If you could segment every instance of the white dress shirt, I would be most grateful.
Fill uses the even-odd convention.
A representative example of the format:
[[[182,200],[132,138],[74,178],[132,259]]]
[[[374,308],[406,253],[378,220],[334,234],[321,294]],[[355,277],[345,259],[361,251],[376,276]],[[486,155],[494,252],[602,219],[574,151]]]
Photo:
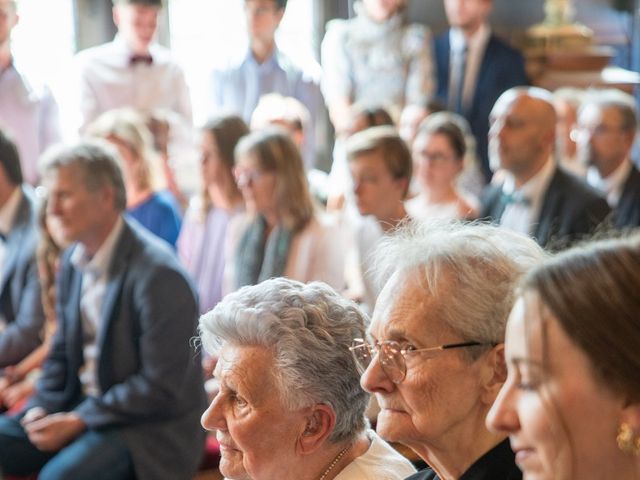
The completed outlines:
[[[169,49],[156,44],[150,45],[151,64],[139,63],[131,64],[130,60],[133,53],[120,36],[116,36],[114,41],[81,51],[75,58],[79,69],[81,121],[81,130],[101,114],[115,108],[130,107],[144,113],[149,113],[156,109],[164,109],[178,114],[186,124],[192,125],[192,111],[189,93],[182,68],[172,59]]]
[[[22,71],[16,62],[0,72],[0,128],[8,132],[15,142],[19,152],[23,176],[25,181],[33,185],[37,184],[39,179],[38,170],[38,159],[47,147],[61,140],[61,136],[58,107],[49,89],[45,86],[36,82]]]
[[[507,174],[502,190],[504,195],[515,198],[517,200],[507,204],[500,219],[500,225],[520,233],[527,235],[532,235],[537,224],[546,192],[555,172],[556,164],[550,157],[537,174],[519,188],[516,188],[514,178],[509,174]]]
[[[101,394],[97,377],[98,346],[99,342],[98,336],[104,320],[102,308],[105,294],[109,279],[109,269],[111,265],[117,242],[124,227],[124,222],[120,216],[111,231],[103,243],[93,257],[88,256],[83,245],[78,244],[71,257],[71,262],[82,274],[82,285],[80,305],[84,344],[83,346],[84,364],[80,371],[80,378],[85,394],[95,396]]]
[[[611,208],[617,207],[623,191],[626,182],[632,169],[632,162],[627,158],[606,178],[602,178],[595,167],[590,167],[587,172],[587,180],[589,184],[606,195],[606,200]]]

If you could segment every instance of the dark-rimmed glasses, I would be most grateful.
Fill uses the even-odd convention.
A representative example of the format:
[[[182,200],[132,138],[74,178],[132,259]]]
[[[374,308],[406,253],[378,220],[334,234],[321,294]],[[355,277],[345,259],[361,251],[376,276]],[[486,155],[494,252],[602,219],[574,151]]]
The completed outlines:
[[[441,352],[451,349],[463,348],[477,346],[496,345],[492,343],[483,343],[474,341],[440,345],[433,347],[416,349],[414,347],[402,348],[401,344],[392,340],[379,341],[372,344],[361,338],[357,338],[353,340],[350,350],[355,360],[357,368],[361,375],[365,372],[375,356],[379,354],[379,361],[383,371],[392,382],[397,384],[402,382],[405,378],[407,369],[405,356],[415,354],[430,354],[430,358]]]

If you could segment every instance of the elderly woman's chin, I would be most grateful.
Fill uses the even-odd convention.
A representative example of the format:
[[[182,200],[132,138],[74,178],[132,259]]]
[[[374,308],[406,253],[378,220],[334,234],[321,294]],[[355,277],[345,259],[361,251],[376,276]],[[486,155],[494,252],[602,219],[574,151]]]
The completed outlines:
[[[223,450],[221,447],[221,456],[219,465],[219,469],[225,478],[233,480],[249,480],[250,478],[246,471],[242,461],[242,453],[237,450]]]

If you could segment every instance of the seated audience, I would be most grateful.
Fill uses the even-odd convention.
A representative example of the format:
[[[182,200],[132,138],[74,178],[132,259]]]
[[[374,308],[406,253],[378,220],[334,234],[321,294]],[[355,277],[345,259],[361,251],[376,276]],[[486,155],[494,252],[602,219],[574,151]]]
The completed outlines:
[[[541,246],[551,249],[559,249],[576,240],[592,233],[610,212],[609,206],[599,194],[580,179],[562,169],[554,158],[556,117],[551,95],[548,91],[534,87],[515,87],[501,95],[491,113],[490,147],[506,177],[502,183],[488,187],[483,196],[480,217],[490,219],[504,227],[533,236]]]
[[[506,343],[507,379],[487,418],[488,426],[501,434],[508,434],[518,463],[526,478],[553,480],[599,478],[604,479],[640,479],[640,386],[638,382],[640,367],[640,329],[638,325],[640,306],[640,236],[623,239],[603,241],[564,252],[528,274],[524,280],[508,323]]]
[[[203,187],[200,196],[193,199],[187,211],[177,243],[178,256],[196,283],[199,295],[199,308],[201,313],[208,311],[214,307],[222,297],[222,283],[224,268],[224,249],[229,221],[244,210],[242,195],[236,184],[233,174],[234,158],[234,150],[239,140],[250,131],[242,119],[236,116],[226,116],[211,120],[202,128],[201,153],[201,171]]]
[[[224,289],[228,292],[245,285],[254,285],[268,278],[283,276],[305,282],[315,280],[323,281],[340,290],[343,285],[343,247],[338,230],[317,213],[310,195],[300,153],[289,134],[277,126],[248,134],[239,142],[235,151],[235,169],[236,179],[245,201],[247,212],[230,223],[226,253]]]
[[[383,240],[376,256],[378,275],[387,281],[378,299],[366,337],[354,339],[352,350],[363,374],[361,384],[368,391],[374,393],[381,410],[377,419],[377,431],[385,440],[407,445],[431,467],[408,478],[414,479],[470,479],[503,480],[520,478],[506,434],[490,432],[485,425],[485,418],[506,376],[503,345],[506,320],[513,303],[513,287],[522,274],[543,258],[543,253],[533,240],[513,232],[484,224],[424,223],[410,226]]]
[[[17,364],[41,344],[41,331],[44,324],[44,315],[41,302],[36,257],[37,235],[37,216],[33,189],[24,183],[19,156],[15,143],[0,129],[0,378],[3,369]]]
[[[45,318],[42,344],[17,364],[4,369],[3,375],[0,379],[0,409],[3,407],[9,409],[18,407],[20,403],[34,393],[36,380],[39,376],[41,367],[49,352],[52,337],[56,330],[55,297],[55,278],[58,268],[61,252],[65,243],[60,232],[61,226],[52,216],[46,214],[47,202],[46,196],[40,205],[39,222],[40,235],[37,250],[37,259],[39,278],[41,286],[41,300]]]
[[[636,227],[640,226],[640,172],[630,159],[638,124],[635,99],[624,92],[616,90],[590,92],[580,110],[577,127],[579,154],[585,166],[589,167],[587,174],[587,181],[606,196],[607,201],[614,213],[614,224],[616,228]]]
[[[453,219],[476,218],[477,208],[474,201],[460,193],[458,189],[458,180],[464,169],[467,152],[466,138],[460,123],[467,123],[461,116],[446,112],[434,114],[424,121],[418,131],[413,146],[413,155],[417,168],[416,176],[421,186],[421,192],[415,197],[406,201],[405,205],[410,215],[417,220],[425,220],[434,218]]]
[[[179,205],[172,193],[159,187],[164,184],[162,177],[163,171],[158,158],[152,150],[152,137],[141,116],[131,109],[121,109],[107,112],[99,117],[88,129],[88,134],[104,138],[116,147],[120,155],[127,194],[127,214],[136,220],[151,232],[175,247],[181,224],[181,214]]]
[[[40,479],[155,479],[162,480],[191,479],[200,461],[204,435],[197,423],[205,401],[199,357],[192,350],[189,343],[196,329],[197,305],[195,295],[175,255],[166,244],[123,215],[126,204],[124,182],[114,153],[102,142],[64,146],[50,152],[43,162],[42,176],[49,195],[48,213],[60,222],[62,235],[67,242],[75,242],[63,255],[57,280],[56,308],[58,325],[36,392],[19,416],[0,416],[0,471],[12,475],[30,475],[38,471]]]
[[[268,280],[256,286],[245,287],[227,297],[213,310],[200,318],[200,333],[205,350],[220,357],[215,373],[220,382],[220,390],[202,417],[202,426],[214,432],[221,445],[220,471],[226,478],[262,480],[285,479],[387,480],[402,479],[416,471],[410,463],[369,429],[364,414],[369,396],[360,388],[358,372],[349,352],[351,340],[364,334],[367,319],[353,304],[322,283],[306,284],[282,278]]]
[[[358,218],[350,227],[354,236],[354,241],[358,256],[360,275],[364,289],[363,306],[368,313],[372,311],[380,289],[369,273],[370,255],[380,238],[398,226],[407,216],[404,205],[412,174],[412,158],[406,143],[400,137],[396,129],[390,126],[380,126],[366,129],[353,135],[347,140],[346,153],[353,182],[353,193],[358,211],[362,217]]]
[[[584,177],[586,173],[586,169],[584,164],[578,157],[576,138],[574,133],[577,120],[577,113],[584,99],[584,91],[576,88],[565,87],[553,91],[553,105],[556,112],[557,121],[556,126],[556,157],[563,168],[577,176]]]

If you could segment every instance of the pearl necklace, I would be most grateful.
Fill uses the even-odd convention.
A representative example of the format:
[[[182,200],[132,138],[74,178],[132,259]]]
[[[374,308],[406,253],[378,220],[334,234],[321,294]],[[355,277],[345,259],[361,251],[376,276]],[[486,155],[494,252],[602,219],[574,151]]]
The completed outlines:
[[[321,476],[319,480],[324,480],[327,475],[331,471],[350,448],[351,445],[349,445],[346,447],[337,455],[329,466],[324,472]]]

